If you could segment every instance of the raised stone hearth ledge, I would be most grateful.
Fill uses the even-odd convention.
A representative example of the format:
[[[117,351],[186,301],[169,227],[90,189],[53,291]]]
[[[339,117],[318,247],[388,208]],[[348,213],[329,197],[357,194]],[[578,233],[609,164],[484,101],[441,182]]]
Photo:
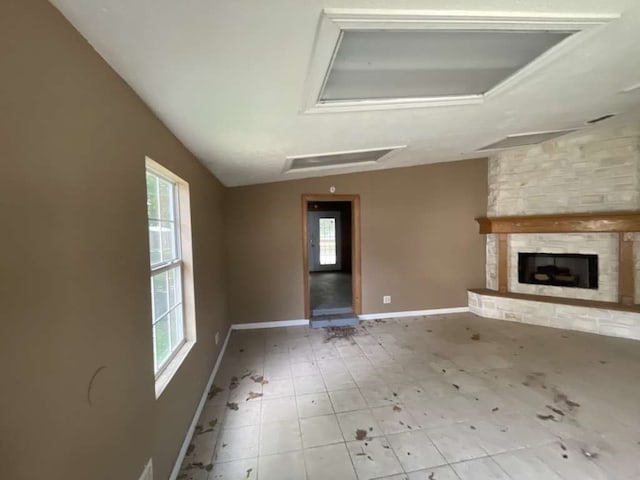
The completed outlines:
[[[627,306],[609,302],[601,302],[571,299],[564,299],[524,294],[502,293],[487,289],[468,290],[468,303],[471,312],[483,317],[578,331],[593,333],[610,336],[640,340],[640,306],[636,305]]]

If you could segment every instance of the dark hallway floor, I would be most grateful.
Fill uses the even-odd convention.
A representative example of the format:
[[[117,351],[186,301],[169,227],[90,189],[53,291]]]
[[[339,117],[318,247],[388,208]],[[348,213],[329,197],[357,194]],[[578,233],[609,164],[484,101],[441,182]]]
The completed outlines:
[[[340,272],[315,272],[310,274],[310,304],[313,315],[332,313],[350,313],[352,306],[352,277],[350,273]]]

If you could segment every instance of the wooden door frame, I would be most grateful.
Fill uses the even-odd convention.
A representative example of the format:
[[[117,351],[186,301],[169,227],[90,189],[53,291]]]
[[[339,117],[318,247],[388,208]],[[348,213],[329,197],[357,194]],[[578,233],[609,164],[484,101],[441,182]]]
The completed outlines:
[[[305,319],[311,319],[309,274],[308,261],[308,226],[307,221],[308,203],[313,201],[324,202],[347,202],[351,203],[351,221],[352,291],[352,305],[354,314],[359,316],[362,312],[361,285],[361,254],[360,249],[361,245],[360,216],[360,198],[359,194],[302,194],[301,198],[302,206],[302,233],[303,267],[304,309]]]

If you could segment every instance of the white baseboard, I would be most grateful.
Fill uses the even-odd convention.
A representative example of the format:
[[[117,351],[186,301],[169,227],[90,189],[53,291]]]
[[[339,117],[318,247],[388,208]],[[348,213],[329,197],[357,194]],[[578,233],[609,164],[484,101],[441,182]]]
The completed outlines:
[[[231,327],[232,330],[259,329],[268,328],[286,327],[297,326],[309,326],[309,320],[305,319],[298,319],[296,320],[275,321],[265,322],[247,323],[237,324],[233,324]]]
[[[226,350],[227,346],[233,327],[231,326],[228,330],[226,337],[210,376],[188,430],[170,476],[169,480],[176,480],[185,457],[197,424],[207,399],[207,395],[210,390]]]
[[[359,315],[360,320],[370,320],[394,318],[409,317],[417,316],[434,315],[456,313],[463,313],[469,311],[469,306],[465,307],[458,307],[435,309],[408,311],[382,313],[366,314]]]

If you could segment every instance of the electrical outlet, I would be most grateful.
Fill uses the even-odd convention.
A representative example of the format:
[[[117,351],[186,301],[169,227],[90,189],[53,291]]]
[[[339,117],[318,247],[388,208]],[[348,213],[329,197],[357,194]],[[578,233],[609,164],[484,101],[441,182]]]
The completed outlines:
[[[386,304],[390,304],[391,302],[391,296],[383,296],[383,303]]]
[[[218,345],[219,343],[219,332],[216,332],[215,337],[215,345]]]

